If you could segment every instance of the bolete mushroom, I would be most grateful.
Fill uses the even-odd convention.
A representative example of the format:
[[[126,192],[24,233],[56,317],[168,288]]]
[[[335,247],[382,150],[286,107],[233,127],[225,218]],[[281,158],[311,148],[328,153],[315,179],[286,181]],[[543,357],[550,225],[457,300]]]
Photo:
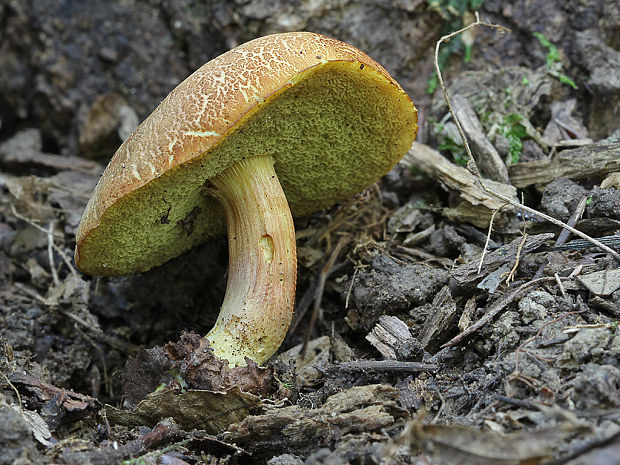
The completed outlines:
[[[75,258],[78,269],[93,275],[114,276],[149,270],[228,229],[229,276],[223,305],[214,328],[206,335],[216,355],[234,365],[244,365],[246,356],[261,365],[277,351],[285,336],[292,317],[296,282],[296,244],[292,215],[304,215],[356,194],[390,170],[410,147],[417,132],[417,112],[410,98],[384,69],[364,53],[343,42],[313,33],[301,32],[270,35],[245,43],[206,63],[173,90],[153,112],[118,149],[93,192],[78,229]]]

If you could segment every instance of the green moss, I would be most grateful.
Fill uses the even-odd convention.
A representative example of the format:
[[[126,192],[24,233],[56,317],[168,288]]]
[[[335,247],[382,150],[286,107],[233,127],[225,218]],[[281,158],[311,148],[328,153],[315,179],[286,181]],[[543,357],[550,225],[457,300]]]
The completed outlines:
[[[208,179],[242,158],[268,154],[275,159],[275,168],[294,215],[301,215],[328,206],[361,190],[390,170],[411,145],[416,132],[416,114],[412,103],[403,92],[374,70],[353,62],[329,62],[308,70],[295,79],[295,85],[286,87],[259,106],[257,110],[230,130],[226,138],[206,153],[152,181],[113,205],[105,212],[98,227],[92,230],[84,240],[80,249],[80,266],[84,271],[98,275],[118,275],[147,270],[178,255],[218,233],[224,232],[225,222],[223,211],[215,199],[206,195],[203,186]]]

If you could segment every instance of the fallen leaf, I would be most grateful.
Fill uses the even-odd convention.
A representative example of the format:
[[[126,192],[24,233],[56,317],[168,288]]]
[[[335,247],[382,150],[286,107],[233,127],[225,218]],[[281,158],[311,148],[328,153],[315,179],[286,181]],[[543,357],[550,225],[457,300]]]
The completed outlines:
[[[481,431],[457,425],[431,425],[411,424],[404,434],[404,439],[410,439],[411,443],[433,458],[437,464],[446,465],[534,465],[542,463],[551,457],[555,445],[559,444],[561,438],[569,433],[568,428],[561,428],[527,432],[516,432],[502,435],[486,431]]]
[[[131,411],[120,409],[109,405],[105,406],[107,417],[111,424],[117,423],[128,426],[154,425],[163,418],[172,417],[181,428],[205,430],[209,434],[217,434],[227,429],[229,425],[242,421],[253,411],[261,407],[262,403],[260,397],[241,391],[237,386],[225,391],[190,390],[180,394],[171,389],[163,389],[149,394]]]

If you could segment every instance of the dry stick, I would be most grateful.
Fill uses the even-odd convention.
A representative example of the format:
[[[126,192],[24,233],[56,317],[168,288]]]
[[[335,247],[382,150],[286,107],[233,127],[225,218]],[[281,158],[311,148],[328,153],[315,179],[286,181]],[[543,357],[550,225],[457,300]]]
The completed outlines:
[[[584,195],[580,200],[575,210],[569,219],[567,225],[574,226],[581,216],[582,216],[586,206],[588,196]],[[566,242],[570,235],[570,231],[563,229],[559,235],[554,245],[556,247],[562,245]],[[543,274],[547,263],[542,263],[535,274],[533,279],[539,279]]]
[[[356,371],[384,373],[385,372],[406,373],[421,372],[437,372],[440,368],[438,364],[431,363],[388,360],[357,360],[359,361],[344,362],[328,366],[327,371],[335,372],[348,371],[356,372]]]
[[[48,234],[48,230],[47,230],[38,224],[37,225],[36,221],[26,217],[18,213],[14,204],[10,203],[13,215],[17,218],[22,220],[26,222],[43,233]],[[54,233],[54,235],[55,235],[62,238],[64,236],[60,233]]]
[[[567,294],[565,289],[558,274],[557,273],[553,273],[555,274],[553,275],[556,280],[561,293],[564,298],[567,298]]]
[[[569,219],[568,224],[570,226],[574,226],[576,223],[582,216],[584,212],[587,205],[588,195],[584,195],[580,200],[575,210]],[[564,244],[570,236],[570,231],[563,229],[559,235],[555,245],[556,247]]]
[[[586,240],[613,256],[620,263],[620,254],[607,246],[588,235],[568,225],[563,222],[527,206],[487,187],[483,181],[461,125],[452,107],[448,93],[443,81],[439,65],[438,58],[440,46],[443,42],[447,42],[453,37],[477,26],[485,26],[507,32],[511,30],[502,26],[485,22],[480,20],[478,12],[475,12],[476,21],[473,23],[459,30],[440,38],[440,40],[436,43],[434,64],[439,84],[450,113],[453,119],[463,143],[468,157],[468,161],[467,165],[469,170],[477,179],[482,189],[489,194],[529,213],[561,227]]]
[[[21,291],[25,294],[29,296],[34,298],[42,303],[47,306],[53,306],[54,304],[52,303],[47,299],[38,294],[37,292],[30,289],[23,284],[18,282],[13,283],[13,287]]]
[[[445,408],[445,400],[439,388],[435,383],[434,386],[440,400],[440,406],[431,422],[431,424],[436,424],[440,416],[443,412]]]
[[[22,400],[20,394],[18,390],[12,383],[5,373],[1,371],[0,372],[0,373],[5,379],[8,385],[12,388],[15,393],[17,397],[18,403],[18,407],[21,413],[23,411],[22,402]]]
[[[300,352],[300,356],[303,358],[305,354],[319,312],[326,280],[341,250],[350,240],[348,237],[342,237],[333,250],[329,259],[321,271],[319,279],[319,283],[315,297],[313,312],[306,333],[305,339]]]
[[[613,442],[617,443],[617,439],[620,438],[620,431],[616,431],[608,436],[587,441],[578,446],[571,452],[558,458],[546,463],[548,465],[563,465],[573,461],[573,459],[585,454],[591,450],[596,449],[602,450],[601,457],[605,456],[605,449],[610,450],[605,447]],[[583,461],[578,461],[575,463],[588,463]],[[609,457],[615,454],[611,451]],[[577,412],[577,415],[581,416],[583,415]]]
[[[530,410],[541,410],[540,406],[533,402],[513,398],[497,394],[494,394],[493,397],[496,400],[505,403]]]
[[[47,235],[49,234],[49,231],[39,225],[33,220],[26,217],[18,213],[13,203],[11,203],[12,212],[15,217],[24,221]],[[59,254],[69,269],[72,274],[76,277],[78,277],[77,273],[71,262],[62,249],[52,241],[52,246]],[[53,236],[63,237],[63,234],[51,232]]]
[[[57,286],[59,285],[59,281],[58,274],[54,265],[53,252],[54,239],[53,238],[54,226],[55,222],[52,220],[49,224],[47,233],[48,245],[47,252],[48,250],[48,258],[50,269],[52,276],[54,285]]]
[[[547,277],[531,281],[524,284],[496,301],[485,314],[482,318],[462,332],[441,346],[442,349],[454,346],[466,337],[472,334],[489,322],[498,314],[513,300],[518,297],[531,288],[549,282],[555,281],[555,277]]]
[[[74,314],[60,307],[59,306],[56,310],[73,320],[95,336],[98,341],[102,341],[112,347],[125,353],[131,353],[135,351],[137,347],[134,345],[117,337],[105,333],[102,329],[97,327]]]
[[[357,274],[360,268],[356,267],[352,276],[350,285],[346,295],[345,301],[345,305],[344,309],[347,310],[349,306],[349,302],[353,287]]]
[[[507,274],[507,276],[505,284],[508,285],[513,281],[519,264],[522,250],[529,234],[524,234],[521,241],[518,246],[516,253],[515,262],[511,270]]]
[[[496,215],[503,207],[503,206],[494,210],[493,210],[489,225],[488,231],[483,251],[480,260],[478,270],[478,274],[480,274],[486,254],[491,237],[493,225],[494,220]]]

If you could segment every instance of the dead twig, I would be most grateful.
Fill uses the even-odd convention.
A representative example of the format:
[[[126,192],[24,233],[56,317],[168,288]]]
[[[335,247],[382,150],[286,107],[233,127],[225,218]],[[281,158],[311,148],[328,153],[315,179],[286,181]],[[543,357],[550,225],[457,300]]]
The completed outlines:
[[[573,227],[581,217],[586,207],[588,195],[584,195],[580,200],[575,210],[569,219],[567,224]],[[559,235],[554,245],[556,247],[563,245],[567,241],[570,236],[570,231],[563,229]],[[543,274],[547,263],[542,263],[535,274],[533,279],[539,279]]]
[[[340,252],[344,246],[350,242],[350,237],[343,236],[336,245],[331,254],[329,259],[321,271],[315,297],[313,311],[306,333],[305,339],[300,352],[301,357],[303,358],[312,334],[313,329],[319,312],[324,290],[325,284],[329,275]]]
[[[516,406],[517,407],[526,409],[539,411],[540,407],[533,402],[528,401],[509,397],[497,394],[492,397],[501,402]]]
[[[527,291],[542,284],[555,281],[555,277],[545,277],[525,283],[514,290],[506,294],[495,302],[491,306],[482,318],[465,330],[441,346],[442,349],[454,346],[455,345],[465,338],[469,336],[488,323],[497,315],[511,302],[522,295]]]
[[[506,280],[505,282],[508,286],[514,279],[520,260],[521,255],[523,248],[528,236],[527,234],[524,234],[521,241],[518,246],[515,259],[515,262],[511,270],[507,274]]]
[[[489,224],[488,231],[486,239],[480,260],[478,270],[478,274],[480,274],[489,244],[493,228],[493,224],[496,214],[504,207],[500,207],[500,208],[493,210]]]
[[[39,301],[45,305],[51,307],[55,306],[57,304],[43,297],[35,291],[31,289],[22,283],[16,282],[13,284],[14,288],[22,292],[22,293]]]
[[[548,246],[545,250],[577,250],[590,249],[594,247],[590,242],[582,239],[574,239],[562,245],[556,246]],[[615,234],[617,235],[605,236],[597,238],[598,241],[616,250],[620,250],[620,235]]]
[[[93,336],[98,341],[104,342],[111,347],[128,354],[132,353],[136,350],[137,346],[127,341],[125,341],[117,337],[106,333],[98,327],[88,322],[71,312],[60,307],[56,309],[56,310],[71,319],[76,323],[81,326],[87,331],[93,334]]]
[[[356,361],[346,362],[331,365],[327,367],[327,372],[350,371],[379,372],[377,373],[386,372],[406,373],[423,372],[437,372],[440,368],[438,364],[427,363],[390,360],[360,360]]]
[[[346,295],[345,301],[345,305],[344,309],[347,310],[349,306],[349,302],[355,280],[360,268],[361,267],[355,267],[354,271],[352,276],[350,285]]]
[[[39,225],[33,220],[22,215],[18,213],[13,203],[11,203],[11,207],[13,215],[17,218],[21,220],[26,222],[35,228],[44,233],[49,237],[49,231]],[[62,249],[56,244],[52,241],[51,245],[54,250],[59,254],[69,269],[72,274],[76,277],[78,276],[76,271],[71,262]],[[52,236],[61,237],[62,239],[63,235],[59,233],[55,233],[52,231]],[[53,266],[53,262],[50,262],[50,265]]]
[[[15,217],[21,220],[26,222],[35,228],[44,233],[47,235],[48,231],[44,228],[38,224],[37,225],[36,221],[26,217],[17,212],[15,205],[12,203],[10,203],[11,207],[12,213]],[[63,235],[59,233],[53,233],[58,237],[63,237]]]
[[[561,293],[564,298],[567,298],[567,294],[565,289],[558,274],[556,273],[554,273],[554,278],[555,278]]]
[[[440,38],[436,44],[435,51],[434,64],[439,84],[450,113],[456,126],[465,148],[468,158],[467,166],[469,170],[476,178],[482,189],[489,194],[511,205],[565,229],[578,236],[590,242],[611,255],[620,263],[620,254],[588,235],[552,217],[525,205],[487,187],[480,173],[461,125],[455,113],[442,77],[438,57],[441,44],[448,41],[453,37],[475,27],[484,26],[499,30],[503,32],[509,32],[510,30],[500,25],[488,23],[480,20],[478,12],[475,12],[476,21],[459,30]]]
[[[585,454],[590,451],[597,448],[602,448],[615,441],[620,437],[620,430],[601,438],[597,438],[593,440],[589,440],[584,443],[571,452],[547,463],[546,465],[562,465],[568,463],[573,460],[573,459]],[[609,409],[606,411],[613,410],[614,409]]]
[[[434,385],[435,389],[438,395],[440,402],[440,406],[436,414],[431,422],[431,424],[436,424],[440,416],[445,408],[445,400],[438,386]]]
[[[58,274],[54,264],[53,251],[54,240],[53,235],[55,221],[50,221],[48,228],[47,236],[48,242],[48,249],[47,247],[49,265],[52,276],[53,282],[55,286],[58,286],[60,282],[59,281]]]
[[[20,394],[16,387],[14,385],[6,375],[4,372],[0,371],[0,374],[3,376],[7,383],[12,389],[15,393],[17,397],[18,403],[18,407],[20,411],[21,412],[23,408],[22,406],[22,402]]]

